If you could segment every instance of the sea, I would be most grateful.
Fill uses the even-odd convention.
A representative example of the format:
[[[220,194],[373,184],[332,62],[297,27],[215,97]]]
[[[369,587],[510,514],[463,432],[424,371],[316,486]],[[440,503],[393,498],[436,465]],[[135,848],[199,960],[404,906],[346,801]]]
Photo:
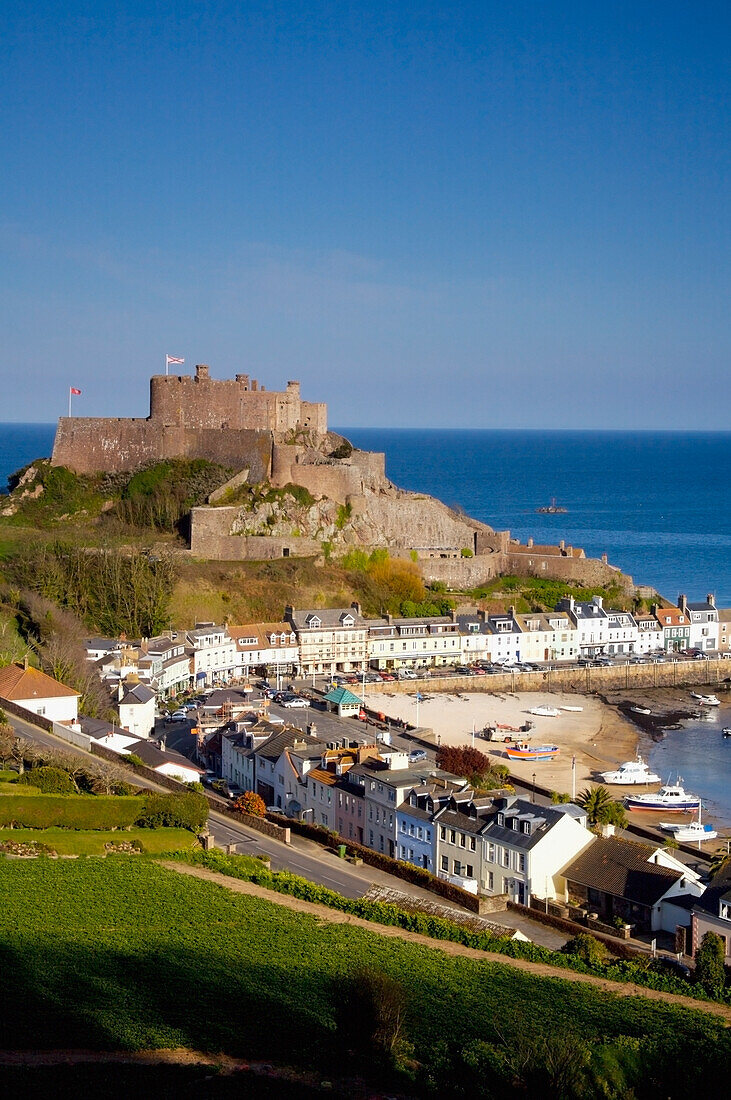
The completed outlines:
[[[731,432],[663,432],[388,429],[342,427],[338,429],[360,448],[385,453],[387,474],[398,486],[435,496],[499,530],[509,529],[521,542],[532,536],[536,543],[557,543],[561,538],[595,558],[606,552],[610,562],[674,602],[680,593],[697,602],[713,592],[718,607],[731,607]],[[669,731],[663,743],[647,746],[650,764],[664,776],[683,775],[687,788],[701,794],[710,814],[731,824],[731,739],[722,739],[720,729],[731,724],[731,710],[724,706],[712,722],[688,723],[681,731]],[[51,455],[55,424],[0,424],[0,490],[9,475],[35,458]],[[554,501],[566,512],[542,515],[535,510]]]

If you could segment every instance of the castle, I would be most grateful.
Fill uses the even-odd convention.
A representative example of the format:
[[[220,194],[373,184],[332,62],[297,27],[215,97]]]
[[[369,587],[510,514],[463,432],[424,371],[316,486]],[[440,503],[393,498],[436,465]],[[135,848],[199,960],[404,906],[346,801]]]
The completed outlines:
[[[586,558],[583,551],[572,547],[523,545],[483,523],[456,512],[434,498],[401,490],[385,477],[385,454],[360,451],[339,435],[328,430],[326,404],[302,401],[299,382],[289,381],[285,391],[269,391],[243,373],[230,380],[212,380],[208,365],[197,365],[194,376],[153,376],[150,381],[150,415],[146,418],[60,418],[51,461],[83,474],[130,471],[175,457],[204,458],[236,469],[236,475],[209,499],[209,505],[191,510],[190,551],[196,557],[221,560],[258,560],[287,556],[318,556],[326,548],[344,553],[349,547],[387,547],[391,553],[419,560],[426,581],[441,581],[452,587],[473,587],[505,573],[553,577],[584,584],[621,583],[630,590],[632,581],[606,562]],[[267,483],[281,495],[257,507],[217,503],[242,484]],[[290,484],[307,490],[306,495],[287,493]]]

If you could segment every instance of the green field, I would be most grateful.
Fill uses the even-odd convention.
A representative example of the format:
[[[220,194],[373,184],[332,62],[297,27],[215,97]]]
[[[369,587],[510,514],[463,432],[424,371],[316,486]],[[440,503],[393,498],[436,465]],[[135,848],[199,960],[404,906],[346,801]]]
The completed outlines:
[[[61,855],[104,855],[106,843],[118,844],[122,842],[137,843],[144,853],[151,854],[169,853],[197,846],[198,841],[189,830],[169,828],[152,829],[134,828],[122,831],[76,830],[51,827],[47,829],[0,829],[0,844],[9,841],[19,843],[37,842]]]
[[[483,1066],[509,1056],[522,1042],[549,1052],[575,1042],[590,1058],[594,1072],[619,1081],[620,1090],[580,1093],[587,1096],[626,1096],[629,1078],[637,1098],[685,1096],[689,1089],[717,1096],[731,1065],[731,1033],[707,1014],[633,998],[618,998],[591,987],[519,973],[499,963],[467,960],[360,929],[327,924],[268,902],[237,895],[219,886],[186,878],[143,858],[110,857],[103,861],[0,860],[1,1047],[132,1049],[183,1046],[315,1067],[327,1074],[347,1071],[347,1054],[337,1028],[338,1013],[359,966],[374,969],[398,980],[406,994],[406,1034],[414,1050],[409,1069],[415,1094],[486,1096]],[[544,1090],[544,1096],[577,1094]]]

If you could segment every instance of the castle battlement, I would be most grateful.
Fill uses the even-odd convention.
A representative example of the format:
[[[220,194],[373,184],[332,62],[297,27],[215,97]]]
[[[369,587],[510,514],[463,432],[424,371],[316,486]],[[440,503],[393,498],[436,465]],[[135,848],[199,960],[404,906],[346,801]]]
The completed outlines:
[[[150,380],[150,415],[146,418],[60,418],[51,463],[66,466],[80,473],[131,470],[172,457],[201,457],[239,467],[251,465],[253,474],[262,479],[269,476],[272,444],[287,441],[301,435],[316,443],[327,434],[327,404],[302,401],[299,381],[288,381],[285,391],[267,390],[247,374],[237,374],[234,379],[219,380],[211,378],[209,365],[198,364],[193,375],[155,375]]]

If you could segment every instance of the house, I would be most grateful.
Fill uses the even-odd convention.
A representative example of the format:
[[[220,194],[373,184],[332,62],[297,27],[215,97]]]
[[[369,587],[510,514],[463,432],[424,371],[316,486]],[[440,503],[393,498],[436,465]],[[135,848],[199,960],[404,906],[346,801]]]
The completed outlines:
[[[689,896],[699,897],[703,890],[700,875],[677,859],[667,850],[613,836],[598,837],[563,869],[569,900],[597,912],[601,919],[610,922],[618,918],[634,926],[640,932],[664,931],[675,932],[683,906],[676,903]]]
[[[167,749],[162,741],[153,741],[149,739],[138,739],[126,731],[119,729],[102,720],[81,718],[81,730],[103,747],[122,756],[135,755],[150,769],[168,777],[186,783],[199,781],[205,770],[175,750]]]
[[[607,609],[607,641],[606,652],[611,655],[631,654],[635,652],[639,634],[636,622],[632,614],[624,610]]]
[[[694,903],[691,913],[691,950],[694,955],[705,933],[711,931],[722,937],[725,947],[725,965],[731,965],[731,860],[718,871],[703,893]]]
[[[152,678],[160,695],[166,698],[175,695],[189,686],[191,677],[191,665],[190,654],[186,651],[185,634],[171,631],[169,635],[164,635],[142,640],[140,647],[143,655],[140,664],[145,657],[149,660]]]
[[[117,705],[121,727],[127,730],[134,736],[140,738],[148,738],[154,733],[155,721],[156,697],[155,692],[149,687],[142,683],[132,683],[128,681],[119,685],[119,697]]]
[[[210,686],[220,682],[226,683],[233,679],[237,669],[237,649],[225,626],[218,626],[213,623],[196,623],[195,629],[186,632],[188,647],[192,660],[192,673],[195,687]]]
[[[528,905],[532,896],[544,899],[564,898],[566,890],[565,878],[562,869],[567,862],[592,844],[595,838],[588,828],[585,811],[571,803],[552,806],[537,805],[525,798],[512,796],[497,799],[480,832],[482,848],[480,855],[480,889],[487,894],[506,894],[511,900]]]
[[[682,593],[678,598],[678,607],[687,617],[690,625],[689,642],[689,648],[696,648],[703,652],[717,650],[719,637],[719,615],[715,603],[714,595],[709,593],[703,603],[689,603]]]
[[[506,614],[489,614],[486,619],[489,634],[488,647],[488,659],[497,663],[514,662],[522,660],[521,649],[523,634],[522,629],[516,617],[515,609],[511,607]]]
[[[731,609],[718,609],[719,623],[719,636],[718,649],[723,654],[727,654],[731,653]]]
[[[389,614],[382,619],[368,620],[368,656],[371,667],[382,670],[459,664],[461,660],[461,628],[453,612],[450,616],[396,617]]]
[[[654,604],[653,610],[663,630],[663,648],[668,652],[678,652],[690,648],[690,623],[687,615],[679,608],[659,608]]]
[[[637,640],[634,651],[638,654],[652,653],[664,649],[664,638],[663,629],[656,616],[653,612],[635,612],[634,617],[637,629]]]
[[[520,660],[525,662],[572,661],[579,655],[579,634],[574,624],[566,612],[549,611],[545,613],[532,613],[515,616],[522,632],[520,643]]]
[[[467,787],[465,780],[460,779],[455,782],[429,779],[412,789],[403,803],[397,807],[396,816],[397,838],[397,858],[436,874],[438,866],[436,840],[438,827],[434,821],[439,812],[450,803],[453,795]],[[473,793],[469,788],[465,802],[471,801]]]
[[[296,635],[299,648],[300,671],[303,676],[360,670],[366,667],[368,659],[368,624],[362,615],[360,605],[355,603],[349,608],[298,611],[290,605],[285,610],[285,619]]]
[[[474,791],[466,787],[453,793],[447,805],[438,810],[434,816],[435,836],[435,865],[437,874],[471,893],[477,893],[479,888],[481,847],[480,833],[485,824],[473,799]]]
[[[278,687],[282,677],[293,677],[299,668],[299,648],[296,636],[290,624],[283,622],[250,624],[242,626],[228,626],[228,632],[236,647],[236,676],[246,679],[253,674],[275,678]]]
[[[579,637],[579,651],[581,656],[591,658],[604,652],[609,639],[609,621],[607,613],[603,607],[603,600],[601,596],[594,596],[591,601],[585,602],[577,600],[572,596],[560,600],[557,605],[557,610],[566,611],[576,627]]]
[[[4,699],[47,719],[58,722],[76,722],[78,717],[78,701],[80,693],[66,686],[45,673],[29,666],[26,658],[23,662],[10,664],[0,669],[0,704]]]

